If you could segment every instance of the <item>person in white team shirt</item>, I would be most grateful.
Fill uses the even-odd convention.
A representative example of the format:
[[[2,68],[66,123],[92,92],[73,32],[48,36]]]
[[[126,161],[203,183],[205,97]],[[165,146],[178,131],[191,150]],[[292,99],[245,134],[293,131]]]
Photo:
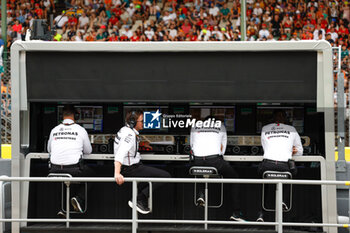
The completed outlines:
[[[63,122],[51,130],[47,148],[50,155],[50,173],[68,173],[75,177],[86,177],[91,176],[95,173],[87,166],[83,166],[81,162],[83,155],[89,154],[93,151],[89,139],[88,134],[84,128],[75,123],[74,118],[75,112],[74,107],[70,105],[63,106]],[[71,203],[75,211],[82,212],[84,207],[83,205],[85,196],[85,185],[72,185]],[[92,186],[88,184],[88,191]],[[57,215],[64,215],[61,211]]]
[[[258,169],[259,176],[261,175],[266,171],[271,171],[290,172],[294,175],[296,174],[296,170],[295,166],[291,167],[289,165],[289,160],[291,160],[293,156],[301,156],[303,153],[303,149],[300,136],[294,127],[289,125],[285,125],[286,119],[286,115],[285,111],[278,109],[273,112],[274,123],[269,124],[263,127],[261,134],[261,143],[264,151],[263,160]],[[264,212],[260,211],[257,221],[263,221],[263,213]],[[289,208],[285,205],[284,203],[284,208]]]
[[[194,127],[191,129],[190,140],[191,149],[193,154],[193,164],[196,166],[207,166],[214,167],[218,170],[219,174],[226,178],[238,178],[237,172],[233,168],[228,162],[224,160],[223,156],[225,153],[227,142],[227,136],[226,129],[223,123],[221,121],[221,127],[205,127],[203,123],[203,127]],[[240,210],[239,189],[239,184],[230,184],[231,196],[233,200],[233,213],[230,219],[234,221],[244,221]],[[204,206],[205,201],[204,200],[203,187],[201,184],[200,188],[199,195],[197,199],[197,205]],[[215,118],[211,116],[207,116],[204,122],[210,120],[216,122]]]
[[[134,110],[127,113],[125,119],[126,119],[125,126],[119,130],[115,138],[114,144],[115,166],[115,180],[118,185],[122,185],[124,182],[124,177],[149,177],[170,178],[171,176],[167,171],[153,167],[143,165],[141,161],[140,162],[141,157],[138,151],[139,145],[139,131],[143,129],[143,112],[139,110]],[[146,214],[150,213],[150,209],[148,208],[149,186],[147,183],[138,183],[137,205],[137,211],[142,214]],[[152,184],[154,190],[165,184],[163,183],[156,182]],[[132,208],[133,204],[131,200],[127,204]]]

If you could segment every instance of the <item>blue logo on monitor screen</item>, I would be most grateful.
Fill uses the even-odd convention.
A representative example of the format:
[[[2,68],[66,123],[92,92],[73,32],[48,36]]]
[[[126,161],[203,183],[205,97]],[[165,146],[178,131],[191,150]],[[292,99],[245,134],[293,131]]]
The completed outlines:
[[[157,111],[152,111],[144,112],[144,124],[143,128],[146,129],[160,129],[161,121],[161,114],[158,109]]]

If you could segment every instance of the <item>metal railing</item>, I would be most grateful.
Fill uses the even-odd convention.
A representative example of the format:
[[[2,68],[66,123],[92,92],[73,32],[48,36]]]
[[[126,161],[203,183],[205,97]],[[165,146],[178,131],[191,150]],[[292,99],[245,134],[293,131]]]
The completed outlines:
[[[5,219],[6,217],[6,206],[7,208],[6,201],[6,191],[5,193],[6,187],[10,185],[10,182],[5,182],[1,180],[0,181],[0,219]],[[6,227],[5,222],[0,222],[0,233],[3,233],[6,229]],[[8,178],[8,176],[0,176],[0,178]]]
[[[287,222],[283,222],[282,198],[283,192],[283,184],[304,185],[350,185],[350,181],[338,181],[302,180],[254,179],[206,179],[184,178],[125,178],[125,182],[132,182],[132,198],[133,202],[132,217],[131,219],[46,219],[42,218],[28,219],[7,219],[1,218],[0,222],[66,222],[64,223],[72,222],[117,223],[132,223],[132,232],[136,233],[138,228],[138,223],[156,223],[207,224],[238,225],[256,225],[275,226],[278,233],[283,233],[283,226],[295,226],[318,227],[341,227],[348,228],[350,224],[324,223],[309,223]],[[137,183],[140,182],[183,183],[232,183],[255,184],[276,184],[277,186],[276,193],[277,219],[273,222],[258,222],[248,221],[244,222],[224,221],[202,220],[184,220],[162,219],[138,219],[137,216],[136,204],[137,192]],[[81,178],[79,177],[71,178],[51,177],[53,178],[43,177],[0,177],[0,182],[10,182],[14,181],[25,182],[102,182],[115,182],[115,178]],[[349,201],[350,199],[350,190],[349,192]]]

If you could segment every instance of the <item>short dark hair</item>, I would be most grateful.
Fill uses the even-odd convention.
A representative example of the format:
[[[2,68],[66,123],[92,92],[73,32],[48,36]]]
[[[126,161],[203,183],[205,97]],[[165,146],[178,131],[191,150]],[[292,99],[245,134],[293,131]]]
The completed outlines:
[[[63,109],[63,117],[68,116],[75,115],[75,109],[73,105],[69,104],[68,104],[64,106]]]
[[[286,120],[287,116],[285,110],[279,109],[275,109],[273,112],[273,119],[275,122],[279,122],[284,123],[287,119]]]

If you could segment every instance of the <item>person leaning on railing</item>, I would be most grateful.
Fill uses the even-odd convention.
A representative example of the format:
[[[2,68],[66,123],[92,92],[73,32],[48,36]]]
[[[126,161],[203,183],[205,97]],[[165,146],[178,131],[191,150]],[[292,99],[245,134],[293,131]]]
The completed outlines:
[[[262,128],[261,137],[261,142],[264,151],[263,160],[258,169],[259,176],[261,175],[266,171],[270,171],[289,172],[295,176],[297,171],[293,159],[292,161],[292,156],[301,156],[303,153],[303,149],[300,137],[298,133],[294,127],[286,124],[286,112],[282,110],[278,109],[273,112],[274,123],[268,124]],[[262,209],[258,215],[257,221],[264,222],[263,215],[264,213]],[[283,209],[289,209],[285,202],[283,202]]]
[[[141,161],[140,153],[138,152],[139,144],[139,131],[143,129],[143,112],[139,110],[131,111],[126,114],[126,124],[118,132],[115,138],[114,144],[115,166],[115,180],[118,185],[122,185],[124,182],[124,177],[138,177],[169,178],[171,177],[168,172],[161,169],[143,165]],[[149,191],[149,187],[147,183],[138,183],[137,205],[137,211],[142,214],[147,214],[151,212],[148,206]],[[156,182],[152,185],[154,190],[164,184]],[[131,200],[127,204],[132,208],[133,204]]]

